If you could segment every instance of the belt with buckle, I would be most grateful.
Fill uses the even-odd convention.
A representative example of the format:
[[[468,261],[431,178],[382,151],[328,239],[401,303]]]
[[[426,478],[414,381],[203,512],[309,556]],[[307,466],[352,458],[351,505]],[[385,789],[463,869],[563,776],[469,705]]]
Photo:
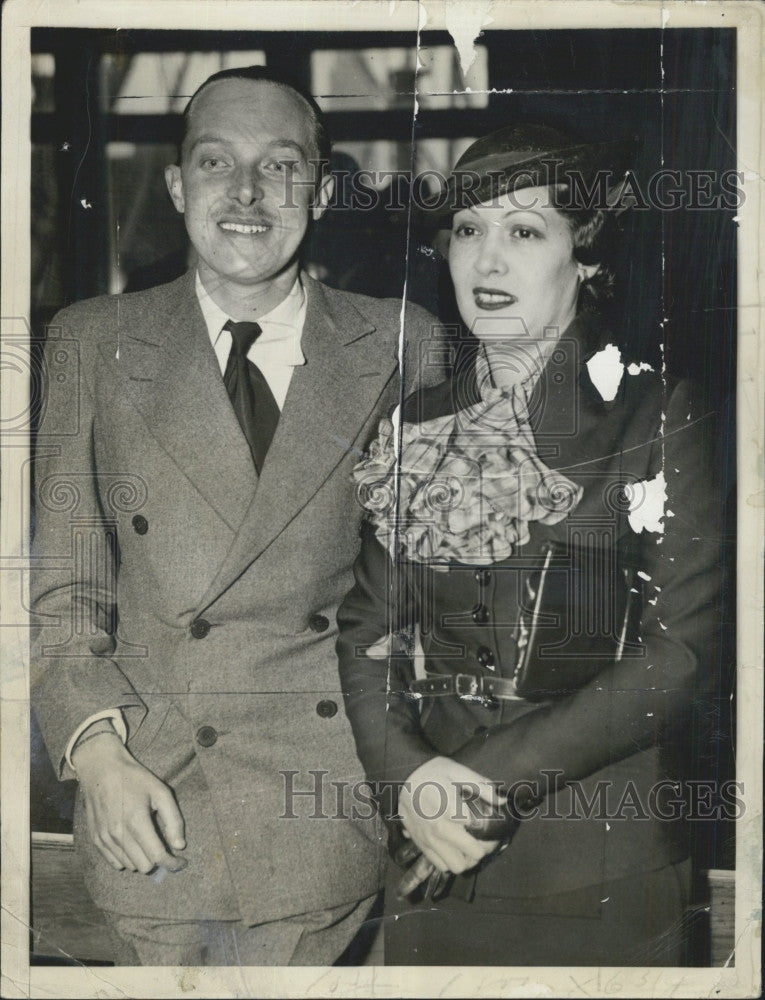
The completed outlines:
[[[431,675],[411,682],[409,691],[413,694],[428,697],[451,695],[463,698],[488,699],[524,700],[516,692],[515,683],[512,679],[478,676],[471,674],[454,674],[452,675]]]

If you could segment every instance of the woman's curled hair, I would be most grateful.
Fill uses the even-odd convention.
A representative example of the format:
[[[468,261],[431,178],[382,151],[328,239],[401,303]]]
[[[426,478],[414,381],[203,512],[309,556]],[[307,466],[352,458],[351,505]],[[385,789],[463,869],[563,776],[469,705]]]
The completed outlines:
[[[597,308],[614,294],[615,272],[611,262],[613,255],[613,244],[616,226],[611,212],[593,208],[575,208],[560,204],[555,207],[566,220],[572,233],[574,260],[584,265],[600,264],[599,268],[593,277],[583,282],[580,293],[579,308],[592,310]]]

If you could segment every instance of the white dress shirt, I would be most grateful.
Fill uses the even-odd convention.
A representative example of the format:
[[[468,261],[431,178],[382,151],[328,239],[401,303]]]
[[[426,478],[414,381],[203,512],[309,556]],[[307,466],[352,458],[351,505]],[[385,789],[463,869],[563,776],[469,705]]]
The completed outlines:
[[[279,409],[283,409],[294,368],[306,363],[301,347],[307,304],[305,292],[298,277],[287,296],[272,310],[257,320],[262,332],[249,350],[248,359],[260,369],[267,381]],[[232,334],[223,327],[231,319],[213,300],[205,289],[197,271],[195,279],[195,290],[222,376],[225,372],[232,342]],[[96,722],[105,719],[110,719],[124,744],[127,740],[127,727],[122,711],[114,707],[91,715],[75,730],[66,748],[65,758],[68,765],[73,769],[71,754],[77,741],[86,729]]]
[[[256,320],[263,331],[248,351],[248,359],[260,369],[266,379],[280,410],[282,410],[294,368],[305,364],[305,358],[300,347],[306,312],[306,296],[298,278],[288,294],[273,310]],[[196,292],[207,327],[209,336],[217,357],[221,373],[225,372],[232,341],[231,333],[223,328],[231,318],[217,305],[206,291],[197,272],[196,279]]]

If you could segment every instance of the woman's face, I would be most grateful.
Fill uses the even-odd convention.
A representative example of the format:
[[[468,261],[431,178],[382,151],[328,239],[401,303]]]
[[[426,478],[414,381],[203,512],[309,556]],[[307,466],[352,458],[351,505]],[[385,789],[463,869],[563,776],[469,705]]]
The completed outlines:
[[[574,260],[572,235],[568,223],[552,204],[546,186],[520,190],[458,212],[454,215],[449,252],[449,265],[460,313],[467,327],[480,339],[524,337],[541,338],[546,328],[556,328],[559,336],[575,316],[580,281],[592,268],[585,268]]]

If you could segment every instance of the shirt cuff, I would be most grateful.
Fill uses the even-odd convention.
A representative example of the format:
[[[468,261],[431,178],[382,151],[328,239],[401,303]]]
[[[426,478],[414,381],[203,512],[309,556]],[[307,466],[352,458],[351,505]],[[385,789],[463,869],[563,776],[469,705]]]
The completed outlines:
[[[71,758],[72,751],[83,732],[96,722],[107,719],[111,720],[117,733],[124,745],[127,741],[127,728],[122,711],[116,708],[105,710],[90,716],[75,730],[67,745],[65,753],[65,761],[71,770],[75,771]]]

